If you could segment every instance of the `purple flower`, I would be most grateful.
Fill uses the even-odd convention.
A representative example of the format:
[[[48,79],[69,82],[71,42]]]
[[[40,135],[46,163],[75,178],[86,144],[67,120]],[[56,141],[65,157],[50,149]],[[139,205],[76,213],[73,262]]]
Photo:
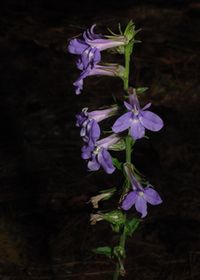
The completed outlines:
[[[82,112],[81,113],[76,115],[76,120],[77,118],[76,125],[77,127],[81,127],[81,129],[80,134],[84,141],[90,146],[95,145],[95,144],[98,138],[99,140],[100,134],[100,128],[98,124],[98,122],[99,122],[113,115],[117,112],[118,108],[116,105],[115,105],[110,108],[102,110],[97,110],[89,112],[88,113],[88,108],[83,108]]]
[[[103,36],[100,34],[95,34],[94,31],[95,24],[91,28],[86,30],[83,34],[83,39],[73,39],[69,42],[68,49],[70,53],[78,55],[78,58],[76,62],[77,68],[82,71],[80,75],[77,80],[73,84],[76,89],[76,95],[80,94],[83,87],[83,81],[87,76],[100,75],[114,76],[118,76],[123,78],[124,72],[124,67],[116,64],[97,65],[101,60],[101,54],[100,52],[106,49],[111,48],[118,47],[126,44],[127,38],[123,35],[107,36]]]
[[[126,45],[128,42],[127,38],[123,35],[119,35],[109,36],[96,34],[94,33],[94,29],[96,25],[94,23],[91,28],[84,32],[83,37],[86,43],[92,47],[94,47],[101,51],[111,48],[115,48],[121,46]]]
[[[100,52],[97,48],[93,47],[90,47],[85,41],[78,39],[72,39],[69,44],[68,47],[68,51],[73,54],[79,55],[79,57],[77,61],[77,68],[81,70],[86,69],[90,66],[91,68],[101,60],[101,57]]]
[[[133,190],[131,191],[127,194],[122,202],[121,208],[125,210],[129,210],[134,204],[137,211],[142,214],[142,218],[144,218],[147,214],[147,203],[151,204],[152,205],[157,205],[162,203],[162,200],[158,193],[149,185],[147,187],[143,188],[141,185],[132,174],[127,174],[131,182],[132,188]]]
[[[114,172],[115,171],[115,167],[114,167],[112,162],[112,158],[108,150],[113,144],[117,143],[120,139],[116,134],[113,134],[96,142],[94,146],[84,145],[82,148],[82,158],[88,160],[88,167],[90,171],[94,171],[99,170],[100,166],[104,169],[106,173],[110,174]]]
[[[129,96],[129,104],[128,102],[124,102],[125,107],[128,109],[128,112],[124,114],[116,120],[112,128],[113,132],[118,133],[130,128],[129,134],[136,140],[141,138],[144,137],[145,133],[145,128],[152,131],[159,131],[163,126],[163,122],[161,118],[154,113],[150,111],[146,110],[147,109],[151,106],[151,103],[149,103],[144,107],[141,110],[138,99],[136,94],[134,93]]]
[[[76,94],[80,94],[82,89],[83,89],[83,81],[86,77],[91,76],[98,75],[113,76],[118,77],[116,76],[123,78],[124,72],[124,67],[120,65],[116,64],[103,64],[101,65],[97,64],[92,67],[88,66],[88,68],[83,70],[80,75],[79,77],[73,84],[76,88]]]

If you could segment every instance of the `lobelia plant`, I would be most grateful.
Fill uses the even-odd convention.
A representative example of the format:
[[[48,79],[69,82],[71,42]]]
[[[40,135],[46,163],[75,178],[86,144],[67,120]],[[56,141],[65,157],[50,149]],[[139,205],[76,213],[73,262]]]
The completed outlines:
[[[82,158],[87,161],[87,166],[90,171],[96,171],[102,168],[105,172],[109,174],[113,173],[116,169],[120,170],[124,178],[124,183],[122,187],[103,190],[96,196],[90,198],[94,209],[99,209],[99,201],[110,199],[116,192],[119,198],[115,209],[107,212],[101,211],[91,214],[91,224],[93,225],[102,220],[106,221],[110,224],[113,231],[119,233],[119,242],[113,247],[109,246],[99,247],[93,250],[95,253],[105,255],[115,260],[116,264],[116,268],[112,280],[116,280],[125,275],[124,263],[125,257],[125,248],[126,238],[133,235],[142,220],[147,214],[147,204],[156,205],[162,203],[162,199],[153,187],[144,178],[132,163],[132,153],[135,143],[140,139],[145,137],[145,130],[158,131],[163,127],[163,122],[161,118],[147,109],[152,105],[149,103],[141,109],[138,99],[139,95],[144,92],[147,88],[133,88],[129,86],[129,78],[130,58],[132,53],[133,47],[136,42],[135,37],[139,30],[136,30],[134,23],[130,20],[123,33],[119,24],[119,34],[116,34],[109,30],[111,35],[94,34],[95,25],[84,32],[81,39],[73,39],[69,42],[68,51],[73,54],[77,55],[77,67],[81,72],[79,77],[74,83],[76,94],[80,94],[83,89],[83,81],[87,76],[96,75],[101,75],[117,77],[122,79],[124,87],[124,102],[122,108],[117,104],[101,109],[93,111],[88,111],[88,108],[83,108],[82,112],[76,115],[76,126],[80,128],[80,135],[84,143],[82,150]],[[119,115],[120,109],[127,109],[124,113],[116,119],[112,127],[112,133],[108,136],[101,138],[100,122],[112,116]],[[124,66],[116,64],[104,63],[101,60],[101,51],[109,50],[112,55],[116,52],[124,56]],[[120,162],[117,158],[113,158],[109,151],[125,151],[125,162]],[[141,217],[136,214],[126,212],[133,206]]]

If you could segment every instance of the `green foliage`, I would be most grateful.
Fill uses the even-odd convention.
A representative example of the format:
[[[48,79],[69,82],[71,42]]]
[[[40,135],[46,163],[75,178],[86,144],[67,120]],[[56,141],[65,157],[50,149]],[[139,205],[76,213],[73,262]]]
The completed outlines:
[[[140,88],[136,88],[136,92],[137,94],[141,94],[145,92],[147,89],[148,91],[148,87],[138,87]]]
[[[126,222],[125,229],[126,235],[131,237],[132,235],[138,227],[140,222],[140,220],[136,218],[132,218],[131,220],[127,220]]]
[[[130,20],[126,27],[124,32],[124,36],[127,38],[128,42],[132,41],[134,37],[137,32],[135,29],[135,26],[132,20]]]
[[[123,261],[122,261],[125,257],[125,251],[124,247],[123,247],[119,245],[119,246],[114,247],[113,251],[113,255],[117,258],[119,266],[119,272],[121,276],[124,276],[125,275],[125,271],[123,263]]]
[[[121,225],[122,224],[111,224],[111,227],[113,231],[118,233],[119,231],[120,233]]]
[[[126,220],[125,216],[122,211],[118,210],[113,210],[115,211],[112,211],[103,215],[103,219],[109,222],[111,225],[112,230],[116,232],[119,232],[121,228],[125,223],[125,218]]]
[[[105,255],[109,257],[112,257],[112,248],[108,246],[103,246],[105,247],[98,247],[92,250],[94,253],[99,254]]]
[[[112,162],[113,164],[118,170],[123,171],[123,163],[121,162],[116,158],[113,158],[112,156]]]

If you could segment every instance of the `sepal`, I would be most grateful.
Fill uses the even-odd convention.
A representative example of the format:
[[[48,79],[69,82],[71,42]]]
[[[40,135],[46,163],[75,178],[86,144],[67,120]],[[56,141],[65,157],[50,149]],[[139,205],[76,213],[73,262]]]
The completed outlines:
[[[124,139],[120,139],[118,142],[113,144],[114,145],[109,146],[109,150],[117,151],[121,151],[125,150],[126,146]]]
[[[134,37],[138,31],[135,30],[135,26],[132,20],[130,20],[127,25],[124,32],[124,36],[126,37],[127,41],[128,42],[132,41]]]

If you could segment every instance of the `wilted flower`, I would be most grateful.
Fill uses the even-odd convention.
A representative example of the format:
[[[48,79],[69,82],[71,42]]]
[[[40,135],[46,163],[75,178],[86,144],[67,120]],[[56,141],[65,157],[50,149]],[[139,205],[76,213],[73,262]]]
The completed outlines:
[[[112,162],[112,158],[108,150],[113,144],[117,143],[120,139],[119,135],[113,134],[96,142],[94,146],[84,145],[82,148],[82,158],[85,159],[89,160],[87,165],[89,169],[89,170],[94,171],[99,170],[100,166],[104,169],[106,173],[110,174],[114,172],[115,168]]]
[[[95,214],[91,214],[90,216],[90,219],[91,225],[94,225],[99,221],[103,220],[103,215],[99,213]]]
[[[132,187],[133,190],[128,193],[125,197],[122,202],[121,208],[125,210],[129,210],[134,204],[137,211],[142,214],[142,218],[144,218],[147,214],[147,202],[152,205],[157,205],[162,203],[162,200],[158,193],[149,185],[147,187],[143,188],[142,186],[136,179],[129,169],[125,167],[125,171],[129,180],[130,180]]]
[[[145,133],[145,128],[152,131],[159,131],[163,126],[163,122],[161,118],[154,113],[151,112],[147,110],[151,105],[151,103],[149,103],[144,107],[141,110],[139,103],[136,93],[129,95],[129,103],[125,101],[124,104],[127,109],[128,109],[128,112],[124,114],[116,120],[112,128],[113,132],[118,133],[130,128],[129,134],[136,140],[141,138],[144,137]]]
[[[76,115],[76,126],[81,128],[80,134],[83,139],[89,146],[94,145],[97,140],[100,136],[100,128],[98,124],[98,122],[99,122],[113,115],[117,112],[119,106],[115,105],[111,107],[110,108],[88,112],[88,108],[83,108],[82,112],[81,113]]]
[[[107,192],[102,193],[98,195],[91,197],[90,201],[92,204],[94,209],[95,208],[99,208],[98,203],[100,202],[98,201],[104,200],[110,197],[112,194],[111,192]]]
[[[92,225],[96,224],[96,222],[103,220],[104,220],[112,224],[113,225],[117,225],[118,227],[118,228],[125,223],[125,217],[124,213],[120,210],[115,210],[110,212],[104,213],[98,212],[95,214],[91,214],[90,219]]]

